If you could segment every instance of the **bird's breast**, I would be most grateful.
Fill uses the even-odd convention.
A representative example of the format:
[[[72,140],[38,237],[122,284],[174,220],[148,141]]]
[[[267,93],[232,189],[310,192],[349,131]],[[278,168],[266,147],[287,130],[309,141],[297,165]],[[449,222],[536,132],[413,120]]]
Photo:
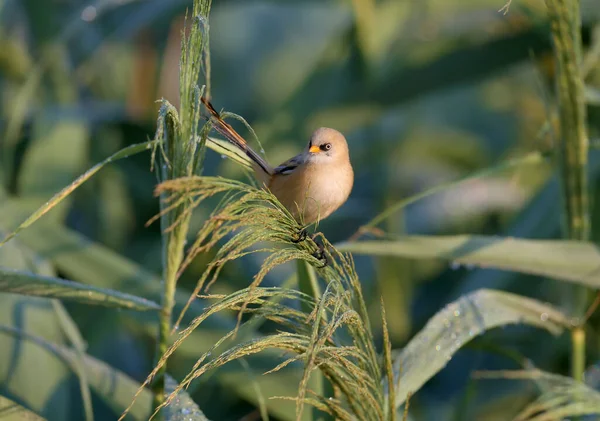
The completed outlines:
[[[269,188],[278,199],[292,214],[296,219],[308,224],[327,217],[345,203],[351,191],[353,184],[353,172],[351,166],[325,166],[321,165],[315,166],[306,165],[287,175],[277,175],[272,178]]]

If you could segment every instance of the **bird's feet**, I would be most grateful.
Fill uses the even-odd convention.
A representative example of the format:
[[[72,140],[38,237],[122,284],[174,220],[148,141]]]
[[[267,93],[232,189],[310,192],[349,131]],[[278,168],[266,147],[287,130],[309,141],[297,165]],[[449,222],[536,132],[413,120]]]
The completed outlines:
[[[320,268],[327,266],[329,262],[326,254],[324,244],[317,242],[317,237],[323,234],[315,233],[309,236],[314,241],[318,248],[315,252],[312,253],[312,256],[322,262],[322,266]],[[308,238],[308,233],[306,228],[302,228],[298,233],[297,237],[292,239],[291,241],[296,244],[300,243],[304,241]]]
[[[323,268],[327,266],[329,262],[325,251],[325,247],[322,243],[318,243],[316,240],[316,234],[312,236],[313,242],[314,240],[318,247],[318,249],[311,255],[320,261],[322,265],[318,268]]]
[[[307,239],[308,234],[306,228],[303,228],[298,232],[298,236],[297,237],[292,239],[292,242],[297,244],[298,243],[302,242]]]

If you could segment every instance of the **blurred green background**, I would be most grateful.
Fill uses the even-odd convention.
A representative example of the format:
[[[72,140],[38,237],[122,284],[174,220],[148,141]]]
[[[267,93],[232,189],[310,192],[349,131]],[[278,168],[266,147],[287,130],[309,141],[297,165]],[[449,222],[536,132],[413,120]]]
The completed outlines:
[[[554,71],[546,10],[541,0],[513,0],[508,13],[499,12],[505,0],[214,0],[210,18],[211,92],[214,105],[244,116],[257,132],[270,162],[275,164],[299,152],[314,129],[324,125],[343,131],[348,140],[357,181],[348,203],[318,227],[333,243],[349,239],[364,224],[398,200],[534,151],[548,151],[553,147]],[[154,135],[159,98],[178,104],[179,37],[188,0],[0,0],[0,230],[4,235],[79,174],[125,146],[146,141]],[[0,265],[66,278],[160,300],[161,241],[159,225],[143,226],[159,209],[153,190],[157,178],[150,170],[150,153],[143,153],[107,166],[35,225],[0,250]],[[561,202],[552,164],[525,166],[453,187],[413,204],[385,220],[378,228],[397,234],[488,234],[543,239],[561,236]],[[546,371],[568,373],[568,336],[553,337],[544,332],[515,327],[491,331],[458,352],[449,365],[410,400],[414,420],[502,420],[511,418],[534,391],[531,385],[493,380],[471,380],[472,370],[518,367],[513,358],[527,357]],[[565,308],[565,287],[557,282],[512,273],[449,265],[443,262],[355,256],[356,266],[377,322],[380,296],[384,296],[393,348],[401,348],[441,306],[482,286],[520,293]],[[0,335],[0,393],[51,420],[81,420],[83,412],[78,379],[57,357],[32,344],[19,342]],[[152,368],[156,320],[154,315],[64,303],[91,355],[141,382]],[[208,418],[215,420],[259,420],[255,379],[273,366],[269,353],[245,366],[234,363],[203,379],[189,392]],[[0,293],[0,324],[21,328],[56,344],[74,344],[51,300]],[[235,323],[235,314],[225,314],[207,323],[176,355],[168,369],[176,378],[188,371],[195,358]],[[247,286],[265,256],[254,255],[226,266],[213,291],[226,293]],[[598,48],[600,13],[597,0],[582,1],[584,45]],[[592,139],[598,137],[600,122],[593,86],[600,86],[600,68],[591,64],[586,80],[590,91],[589,128]],[[293,394],[295,379],[284,372],[261,380],[260,388],[265,396]],[[204,173],[245,179],[240,167],[209,150]],[[202,255],[178,283],[178,303],[182,306],[211,255]],[[95,419],[116,420],[119,406],[110,404],[117,397],[92,391]],[[271,419],[293,419],[293,404],[270,401]],[[589,361],[597,359],[600,343],[597,321],[592,320],[588,342]],[[267,285],[280,285],[295,273],[293,265],[278,268],[267,277]],[[599,188],[600,158],[592,151],[590,169],[593,191]],[[212,211],[207,201],[193,219],[196,226]],[[117,375],[97,378],[100,385],[120,382]],[[600,215],[593,202],[593,222]]]

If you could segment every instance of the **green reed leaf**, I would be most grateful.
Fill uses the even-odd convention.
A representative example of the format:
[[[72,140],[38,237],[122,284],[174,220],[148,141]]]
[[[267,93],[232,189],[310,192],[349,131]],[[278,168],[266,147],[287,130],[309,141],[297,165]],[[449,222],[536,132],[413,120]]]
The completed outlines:
[[[432,377],[443,368],[463,345],[482,333],[493,328],[513,324],[525,324],[545,329],[554,334],[560,333],[562,329],[571,325],[567,317],[557,310],[538,301],[514,294],[498,291],[482,289],[462,297],[456,301],[449,304],[430,319],[423,329],[402,349],[394,361],[394,370],[396,389],[395,403],[397,408],[406,401],[408,395],[416,392]]]
[[[21,231],[34,223],[62,201],[81,185],[99,171],[105,166],[113,162],[136,154],[142,152],[151,148],[154,142],[150,141],[129,146],[120,150],[103,161],[97,164],[80,176],[68,186],[64,188],[38,209],[24,221],[11,233],[4,238],[0,243],[1,246],[17,235]]]
[[[53,277],[45,276],[23,271],[0,267],[0,291],[33,296],[55,298],[89,304],[143,311],[161,309],[158,304],[146,299],[112,290],[94,287],[76,282]]]
[[[589,286],[600,287],[600,251],[593,243],[567,240],[534,240],[503,237],[460,235],[456,236],[401,236],[394,240],[376,240],[341,243],[337,245],[339,250],[359,254],[375,256],[391,256],[416,259],[437,259],[446,260],[457,266],[463,265],[512,271],[547,277]]]

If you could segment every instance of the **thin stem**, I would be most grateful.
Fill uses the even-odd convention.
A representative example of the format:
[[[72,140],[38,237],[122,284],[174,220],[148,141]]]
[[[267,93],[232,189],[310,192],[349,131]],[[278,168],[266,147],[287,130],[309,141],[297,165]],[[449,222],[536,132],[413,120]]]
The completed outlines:
[[[318,282],[316,272],[312,266],[308,262],[301,260],[297,260],[297,265],[298,287],[300,291],[308,295],[312,296],[317,303],[321,298],[322,293]],[[310,313],[312,310],[308,304],[303,302],[302,304],[302,308],[304,312]]]
[[[303,260],[297,260],[297,267],[298,289],[302,292],[313,297],[317,304],[323,295],[320,287],[315,269],[307,262]],[[326,398],[333,396],[333,390],[330,383],[325,376],[316,371],[311,380],[315,392]],[[314,407],[312,414],[312,421],[328,421],[331,419],[328,414],[323,413]],[[307,303],[301,302],[302,311],[309,313],[313,310]]]
[[[583,326],[578,326],[572,330],[571,334],[572,354],[571,369],[573,378],[578,381],[582,382],[584,381],[585,363],[585,347],[586,335]]]
[[[184,254],[184,246],[189,224],[189,217],[184,222],[175,226],[172,231],[163,236],[163,269],[164,289],[159,317],[159,330],[155,360],[155,365],[168,348],[171,329],[172,313],[175,302],[175,295],[178,273]],[[153,408],[156,408],[164,402],[165,398],[165,384],[166,364],[158,372],[153,385],[153,390],[154,394],[153,403]],[[164,233],[170,227],[181,211],[171,212],[161,217],[161,227]],[[161,211],[165,205],[163,200],[161,200]]]

